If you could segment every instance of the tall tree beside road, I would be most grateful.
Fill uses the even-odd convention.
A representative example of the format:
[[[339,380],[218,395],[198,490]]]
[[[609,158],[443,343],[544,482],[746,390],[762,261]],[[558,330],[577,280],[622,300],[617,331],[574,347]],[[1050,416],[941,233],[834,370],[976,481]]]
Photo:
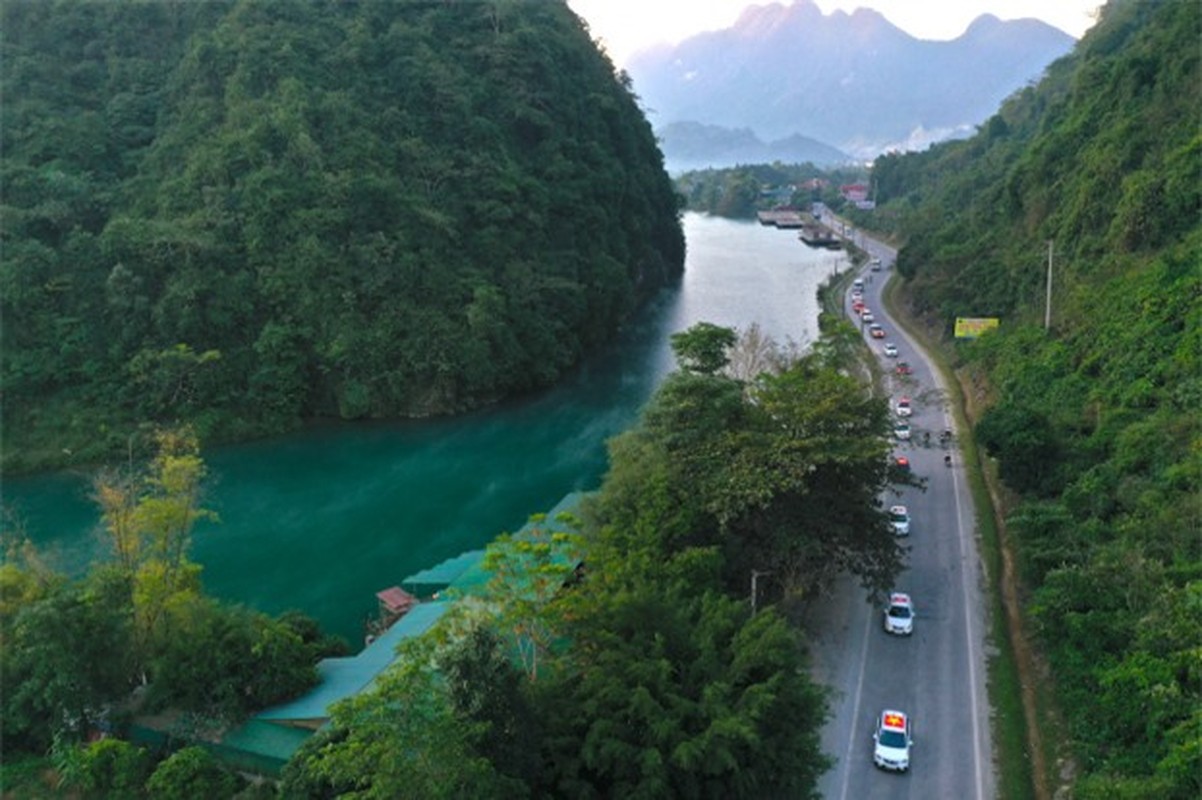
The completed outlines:
[[[577,797],[710,797],[715,798],[816,797],[813,786],[828,762],[821,754],[818,733],[826,715],[821,692],[805,675],[797,634],[772,610],[751,616],[746,602],[651,572],[635,583],[636,570],[626,570],[622,576],[602,575],[566,631],[574,644],[552,679],[537,688],[550,715],[546,717],[549,758],[555,765],[554,795]],[[623,568],[604,559],[597,569]]]
[[[665,558],[686,547],[714,546],[724,554],[723,572],[728,588],[740,591],[752,569],[774,570],[789,592],[819,592],[840,570],[849,570],[875,590],[887,591],[900,568],[901,553],[877,499],[889,484],[887,408],[827,360],[834,351],[822,349],[802,358],[778,374],[764,373],[748,385],[729,377],[683,371],[671,375],[645,410],[641,425],[616,440],[602,508],[613,510],[616,525],[631,525],[641,512],[672,515],[680,522],[666,525],[655,538]],[[696,328],[674,340],[676,345],[691,345],[706,329]],[[696,359],[688,346],[678,347],[685,365]]]
[[[587,571],[583,582],[562,598],[568,649],[538,688],[540,697],[553,698],[560,712],[548,717],[547,743],[558,793],[580,796],[812,797],[827,763],[817,738],[827,712],[818,690],[806,677],[802,644],[769,601],[784,593],[815,592],[840,568],[852,570],[873,587],[886,588],[900,565],[900,554],[876,499],[887,480],[886,409],[820,354],[803,357],[777,374],[761,374],[746,382],[719,373],[738,337],[728,329],[702,324],[672,339],[683,369],[669,377],[645,410],[641,424],[611,442],[611,469],[586,514]],[[755,614],[746,594],[751,571],[771,572],[777,579]]]

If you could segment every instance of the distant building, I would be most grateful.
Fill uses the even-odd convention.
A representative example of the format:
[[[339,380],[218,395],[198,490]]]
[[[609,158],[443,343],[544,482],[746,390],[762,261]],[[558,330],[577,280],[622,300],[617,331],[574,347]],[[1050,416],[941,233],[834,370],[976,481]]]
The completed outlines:
[[[859,184],[849,184],[840,186],[840,194],[848,201],[854,203],[860,203],[868,200],[870,189],[869,185]]]

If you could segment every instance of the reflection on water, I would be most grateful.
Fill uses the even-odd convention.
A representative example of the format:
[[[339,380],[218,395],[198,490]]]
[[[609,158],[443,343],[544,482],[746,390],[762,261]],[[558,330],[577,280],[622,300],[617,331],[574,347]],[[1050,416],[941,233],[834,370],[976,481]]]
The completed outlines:
[[[743,329],[754,322],[779,341],[810,342],[817,331],[817,287],[842,257],[803,247],[792,232],[691,214],[684,217],[688,251],[685,276],[678,287],[665,291],[607,347],[551,391],[452,419],[322,426],[290,436],[205,451],[212,479],[207,505],[219,514],[221,522],[197,527],[192,554],[204,567],[204,584],[213,595],[273,612],[296,607],[316,617],[329,630],[358,642],[363,618],[375,610],[374,593],[419,570],[521,526],[530,514],[551,508],[567,491],[595,488],[606,468],[605,441],[630,426],[654,389],[673,365],[667,336],[701,320]],[[66,472],[4,482],[4,505],[22,519],[29,535],[59,568],[78,574],[104,551],[85,473]]]

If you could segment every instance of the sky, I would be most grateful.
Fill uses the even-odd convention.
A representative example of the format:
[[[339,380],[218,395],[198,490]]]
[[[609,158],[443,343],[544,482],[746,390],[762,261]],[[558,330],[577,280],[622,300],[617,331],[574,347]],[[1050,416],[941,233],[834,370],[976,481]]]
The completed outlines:
[[[746,6],[770,4],[773,0],[608,0],[568,0],[569,6],[587,22],[594,38],[601,41],[616,66],[622,68],[633,53],[661,43],[676,43],[697,33],[731,27]],[[1001,19],[1038,18],[1079,39],[1092,24],[1094,11],[1105,0],[813,0],[825,14],[840,10],[850,12],[860,7],[873,8],[899,28],[920,39],[947,40],[960,36],[975,17],[989,12]],[[787,5],[793,0],[774,0]]]

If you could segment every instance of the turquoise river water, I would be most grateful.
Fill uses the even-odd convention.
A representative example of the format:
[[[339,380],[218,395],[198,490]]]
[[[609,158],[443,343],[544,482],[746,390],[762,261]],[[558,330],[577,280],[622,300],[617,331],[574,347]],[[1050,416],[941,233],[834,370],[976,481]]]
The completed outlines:
[[[205,505],[218,513],[221,522],[199,526],[193,537],[192,557],[204,567],[203,580],[209,594],[273,613],[294,608],[314,616],[326,629],[355,643],[362,640],[363,620],[375,610],[374,593],[424,568],[521,527],[530,514],[545,511],[571,490],[596,488],[606,469],[605,441],[630,426],[663,377],[674,367],[667,337],[701,320],[743,329],[754,322],[778,341],[810,342],[817,333],[817,285],[844,265],[841,255],[807,249],[792,232],[688,213],[684,220],[688,251],[685,276],[678,287],[663,291],[608,348],[594,356],[558,386],[539,395],[455,418],[386,423],[325,425],[280,438],[204,451],[211,478]],[[82,469],[3,481],[3,503],[54,567],[81,574],[92,560],[106,557],[95,508],[88,499],[90,473]]]

